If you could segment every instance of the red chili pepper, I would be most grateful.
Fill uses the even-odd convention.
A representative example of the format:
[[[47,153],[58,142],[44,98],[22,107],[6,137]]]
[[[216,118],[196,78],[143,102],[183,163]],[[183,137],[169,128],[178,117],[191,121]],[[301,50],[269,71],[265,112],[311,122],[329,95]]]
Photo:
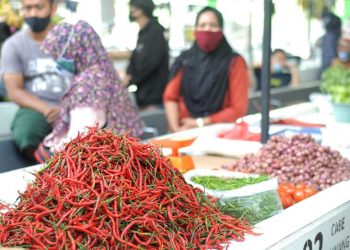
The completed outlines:
[[[22,230],[26,235],[30,237],[31,240],[40,246],[41,249],[45,249],[45,245],[36,238],[38,237],[36,237],[31,233],[26,230],[27,229],[22,228]]]
[[[68,231],[67,233],[70,240],[71,245],[70,246],[72,250],[76,250],[76,244],[74,239],[71,233]]]
[[[18,246],[26,244],[33,248],[51,248],[74,249],[82,247],[89,249],[136,249],[142,247],[149,249],[221,248],[231,240],[243,240],[246,233],[253,234],[251,227],[244,222],[221,213],[215,205],[216,200],[211,197],[206,197],[203,192],[188,185],[179,171],[174,168],[168,158],[162,156],[159,149],[151,145],[142,143],[126,134],[117,135],[108,130],[99,130],[93,126],[86,134],[80,134],[65,146],[64,150],[54,155],[46,164],[45,168],[36,174],[36,180],[28,186],[15,207],[6,207],[7,212],[0,213],[0,245],[5,246]]]

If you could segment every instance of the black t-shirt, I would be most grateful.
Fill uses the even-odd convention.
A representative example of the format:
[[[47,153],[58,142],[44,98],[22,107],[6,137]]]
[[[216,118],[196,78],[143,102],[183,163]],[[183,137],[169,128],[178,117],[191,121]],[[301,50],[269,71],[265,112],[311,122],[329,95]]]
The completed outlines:
[[[270,83],[270,87],[273,88],[281,87],[289,85],[291,80],[291,74],[292,73],[283,71],[283,72],[276,73],[276,72],[271,74]],[[254,73],[257,80],[257,84],[255,90],[261,90],[261,68],[254,68]]]

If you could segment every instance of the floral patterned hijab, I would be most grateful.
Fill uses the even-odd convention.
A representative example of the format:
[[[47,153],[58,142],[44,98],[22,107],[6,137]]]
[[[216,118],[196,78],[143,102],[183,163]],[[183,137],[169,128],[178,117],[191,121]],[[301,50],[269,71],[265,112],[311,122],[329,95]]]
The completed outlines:
[[[140,118],[139,114],[136,107],[131,100],[128,91],[123,87],[111,60],[102,44],[98,35],[92,27],[85,21],[79,21],[77,24],[59,23],[48,34],[42,45],[43,51],[49,54],[56,60],[61,56],[67,59],[74,61],[75,71],[70,88],[62,98],[59,118],[56,122],[51,137],[59,137],[68,131],[70,122],[69,111],[75,108],[82,107],[89,107],[104,111],[106,115],[106,126],[114,129],[118,132],[130,131],[133,136],[140,136],[143,132],[144,124]]]

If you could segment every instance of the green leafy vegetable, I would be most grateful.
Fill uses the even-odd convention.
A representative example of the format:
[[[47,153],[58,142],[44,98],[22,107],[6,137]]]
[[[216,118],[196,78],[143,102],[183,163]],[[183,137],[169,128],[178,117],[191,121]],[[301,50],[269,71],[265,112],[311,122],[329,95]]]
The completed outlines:
[[[336,65],[336,66],[328,68],[322,75],[322,83],[320,87],[321,91],[325,93],[327,93],[331,95],[334,102],[339,103],[350,103],[350,70],[345,67],[341,65]]]

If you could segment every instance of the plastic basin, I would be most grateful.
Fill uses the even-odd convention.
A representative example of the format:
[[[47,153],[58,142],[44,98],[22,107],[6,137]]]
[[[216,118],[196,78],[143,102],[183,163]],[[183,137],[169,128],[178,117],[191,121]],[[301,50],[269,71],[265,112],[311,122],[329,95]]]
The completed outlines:
[[[346,103],[332,103],[333,109],[333,115],[334,119],[338,122],[343,122],[350,123],[350,104]]]

